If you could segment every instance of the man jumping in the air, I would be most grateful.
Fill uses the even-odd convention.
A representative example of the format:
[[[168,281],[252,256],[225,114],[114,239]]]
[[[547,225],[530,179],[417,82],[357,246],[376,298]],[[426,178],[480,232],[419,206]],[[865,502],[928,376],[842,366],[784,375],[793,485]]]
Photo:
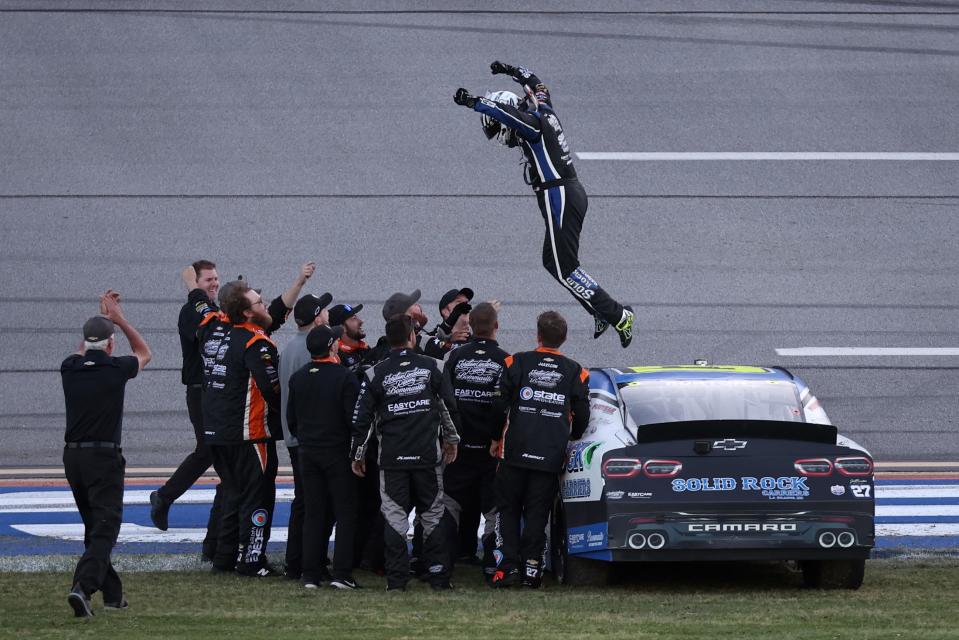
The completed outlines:
[[[619,304],[588,274],[580,267],[578,257],[579,239],[587,207],[587,194],[577,179],[570,152],[562,127],[553,109],[549,91],[533,73],[524,68],[493,62],[490,67],[493,74],[507,74],[522,86],[526,94],[522,101],[517,95],[507,91],[497,91],[482,97],[473,96],[464,88],[458,89],[454,97],[456,103],[480,112],[483,129],[488,139],[494,139],[508,147],[521,146],[526,159],[526,180],[533,188],[547,228],[543,250],[543,265],[580,303],[593,316],[595,323],[594,338],[598,338],[610,325],[614,326],[625,349],[631,342],[634,317],[631,307]]]

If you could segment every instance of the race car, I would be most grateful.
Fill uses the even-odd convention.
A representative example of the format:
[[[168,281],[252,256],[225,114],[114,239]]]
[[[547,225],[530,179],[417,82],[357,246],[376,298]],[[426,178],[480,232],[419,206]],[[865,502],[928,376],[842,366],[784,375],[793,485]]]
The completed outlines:
[[[695,365],[594,369],[590,373],[591,420],[583,439],[571,442],[558,500],[551,521],[551,564],[559,581],[569,584],[603,584],[613,564],[652,561],[798,561],[807,587],[857,589],[863,582],[865,562],[874,544],[874,466],[872,456],[855,442],[838,434],[821,405],[803,381],[781,367],[712,366],[702,361]]]

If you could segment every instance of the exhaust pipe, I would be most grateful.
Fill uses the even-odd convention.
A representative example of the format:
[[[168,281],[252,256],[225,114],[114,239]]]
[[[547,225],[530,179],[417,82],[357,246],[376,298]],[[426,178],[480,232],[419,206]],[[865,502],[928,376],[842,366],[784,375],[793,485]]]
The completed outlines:
[[[833,547],[836,543],[837,539],[836,535],[830,531],[825,531],[820,534],[818,538],[818,542],[822,548],[829,548]]]
[[[636,532],[629,535],[627,542],[630,548],[635,549],[641,549],[646,546],[647,540],[645,536],[641,533]]]
[[[664,535],[660,533],[656,532],[657,533],[651,533],[647,538],[647,544],[650,549],[657,550],[662,549],[666,543],[666,539]]]
[[[840,547],[845,548],[849,548],[855,544],[855,538],[854,534],[850,531],[844,531],[837,535],[837,543]]]

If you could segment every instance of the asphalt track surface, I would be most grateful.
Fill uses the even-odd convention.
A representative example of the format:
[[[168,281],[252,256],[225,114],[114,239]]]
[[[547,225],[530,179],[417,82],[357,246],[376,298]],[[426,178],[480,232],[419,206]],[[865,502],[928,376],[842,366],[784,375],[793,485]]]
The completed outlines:
[[[80,323],[96,310],[95,296],[108,286],[123,292],[128,317],[141,329],[156,355],[149,368],[127,388],[124,451],[130,465],[176,465],[192,444],[184,406],[175,323],[184,295],[177,273],[200,256],[216,259],[225,278],[241,273],[277,296],[307,259],[320,265],[307,289],[366,306],[363,315],[372,338],[381,331],[380,303],[393,291],[421,288],[433,320],[439,295],[452,286],[472,286],[480,297],[504,300],[501,341],[509,351],[532,347],[536,313],[555,307],[571,320],[567,353],[589,366],[710,362],[786,366],[806,380],[841,430],[871,449],[879,460],[957,460],[958,357],[782,357],[777,347],[959,347],[959,163],[895,161],[576,162],[591,200],[580,252],[585,269],[638,312],[637,337],[625,353],[612,335],[592,342],[590,320],[541,266],[542,221],[520,173],[519,154],[486,143],[475,115],[451,103],[459,85],[480,92],[512,85],[487,73],[493,59],[528,65],[549,84],[574,152],[959,152],[959,2],[689,2],[601,3],[491,2],[486,12],[464,11],[468,3],[391,3],[387,13],[374,3],[211,2],[0,3],[0,223],[0,416],[0,467],[59,465],[64,417],[57,366],[78,344]]]

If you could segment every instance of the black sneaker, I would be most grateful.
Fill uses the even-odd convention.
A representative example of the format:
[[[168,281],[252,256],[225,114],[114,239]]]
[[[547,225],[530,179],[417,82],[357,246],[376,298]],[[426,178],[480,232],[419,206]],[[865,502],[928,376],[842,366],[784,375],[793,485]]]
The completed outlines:
[[[522,580],[522,587],[532,589],[539,589],[542,585],[542,581],[538,579],[527,579]]]
[[[597,339],[609,328],[610,324],[604,319],[598,316],[594,316],[594,321],[595,325],[593,339]]]
[[[633,335],[633,327],[635,316],[634,312],[630,306],[625,306],[623,312],[621,319],[617,324],[615,328],[619,335],[622,347],[626,348],[630,345]]]
[[[75,584],[72,589],[67,598],[68,603],[73,609],[75,617],[93,617],[94,615],[90,600],[81,588],[79,584]]]
[[[349,590],[361,589],[360,585],[359,585],[352,579],[334,579],[329,582],[330,586],[336,589]]]
[[[129,608],[129,603],[125,598],[121,598],[120,602],[104,602],[104,610],[109,611],[117,611],[124,610]]]
[[[234,567],[229,567],[219,566],[214,563],[211,567],[210,572],[211,574],[220,575],[234,575]]]
[[[167,531],[168,527],[168,513],[171,505],[159,495],[157,491],[152,491],[149,496],[151,508],[150,511],[150,518],[155,527],[162,531]]]

